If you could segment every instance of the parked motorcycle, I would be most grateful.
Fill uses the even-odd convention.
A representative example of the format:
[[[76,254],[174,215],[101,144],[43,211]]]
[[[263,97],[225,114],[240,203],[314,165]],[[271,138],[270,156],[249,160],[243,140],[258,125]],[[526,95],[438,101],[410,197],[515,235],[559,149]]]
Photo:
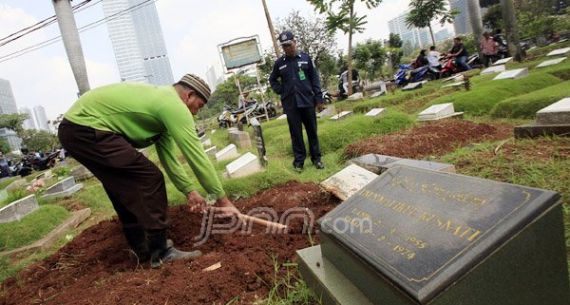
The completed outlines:
[[[246,116],[251,117],[253,112],[257,109],[257,103],[249,103],[245,108],[233,109],[229,105],[225,105],[223,110],[221,114],[220,114],[218,118],[219,128],[228,128],[238,124],[247,124],[247,120]]]
[[[265,112],[267,109],[267,114],[269,118],[272,118],[277,116],[277,110],[275,105],[271,100],[265,101],[267,102],[261,103],[255,101],[255,108],[252,114],[257,117],[260,116],[265,116]]]
[[[394,76],[394,80],[395,84],[399,87],[403,87],[410,83],[419,82],[425,80],[434,80],[439,78],[441,73],[438,69],[426,65],[416,69],[413,69],[413,66],[410,64],[400,64],[397,72]]]

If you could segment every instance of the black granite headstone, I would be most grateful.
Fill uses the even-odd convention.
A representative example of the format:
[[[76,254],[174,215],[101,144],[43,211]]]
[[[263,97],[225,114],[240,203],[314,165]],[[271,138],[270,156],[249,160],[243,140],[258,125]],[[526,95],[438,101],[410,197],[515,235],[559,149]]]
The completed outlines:
[[[483,263],[508,266],[508,261],[489,259],[493,254],[520,235],[529,227],[533,230],[543,230],[541,226],[535,225],[545,214],[552,215],[548,221],[551,231],[547,240],[561,240],[547,249],[543,245],[528,252],[540,259],[549,256],[546,262],[518,262],[520,253],[511,255],[515,265],[520,263],[522,268],[529,268],[538,274],[559,269],[550,279],[537,278],[540,284],[528,285],[529,289],[535,289],[540,294],[544,293],[545,285],[550,285],[552,292],[558,294],[555,300],[568,300],[568,281],[560,207],[559,194],[555,192],[453,174],[447,174],[407,167],[396,167],[387,171],[320,220],[323,257],[334,263],[360,289],[375,303],[392,299],[379,296],[378,281],[388,283],[403,292],[400,298],[413,300],[411,304],[426,304],[441,296],[468,273],[472,272],[472,285],[479,285],[486,279],[508,279],[505,274],[492,274],[484,275],[471,271]],[[500,295],[507,298],[514,292],[490,292],[493,297]],[[535,247],[543,241],[535,241],[535,233],[529,237],[535,244],[524,242],[530,247]],[[485,303],[481,301],[474,301],[460,304],[513,304],[506,301],[502,303]],[[384,304],[409,304],[401,301],[389,301]],[[489,269],[499,271],[501,267],[494,267]],[[560,287],[567,288],[560,292]],[[548,304],[561,305],[566,303]]]
[[[258,153],[262,166],[265,167],[267,166],[267,162],[266,149],[261,125],[257,119],[253,117],[250,121],[250,122],[254,130],[256,143],[256,146],[258,150]]]

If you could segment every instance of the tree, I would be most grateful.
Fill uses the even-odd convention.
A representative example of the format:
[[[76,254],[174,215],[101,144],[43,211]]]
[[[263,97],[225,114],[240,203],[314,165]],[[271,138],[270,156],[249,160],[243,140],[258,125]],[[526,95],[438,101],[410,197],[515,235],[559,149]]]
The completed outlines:
[[[471,23],[472,28],[474,37],[476,42],[480,42],[483,32],[483,27],[480,7],[478,1],[467,1],[468,3],[469,18]],[[480,43],[476,43],[476,49],[482,58],[481,48]]]
[[[504,26],[502,16],[502,10],[500,4],[489,6],[487,11],[483,17],[483,24],[486,28],[491,29],[502,29]]]
[[[399,34],[390,33],[388,43],[389,58],[393,70],[397,70],[401,61],[401,59],[404,54],[402,50],[403,43],[399,35]]]
[[[14,131],[20,136],[23,130],[22,126],[24,121],[30,117],[26,114],[0,114],[0,128],[6,128],[10,129]]]
[[[348,79],[352,79],[352,41],[354,33],[362,33],[364,30],[364,26],[367,22],[366,20],[366,15],[358,16],[355,11],[355,6],[356,2],[363,3],[370,9],[377,7],[381,2],[383,0],[306,0],[312,4],[319,13],[327,15],[326,24],[328,30],[331,31],[341,30],[343,33],[348,34],[348,56],[347,60],[348,68]],[[348,86],[348,94],[352,95],[352,86]]]
[[[458,12],[454,10],[448,10],[446,0],[411,0],[409,7],[411,9],[406,19],[406,24],[410,27],[414,27],[423,28],[428,27],[432,38],[432,45],[436,45],[435,37],[433,31],[431,24],[432,21],[439,18],[440,25],[444,25],[446,23],[452,23]]]
[[[34,151],[51,151],[51,150],[59,147],[60,145],[59,141],[56,135],[43,130],[23,130],[20,136],[22,138],[22,142],[29,150]]]
[[[237,76],[233,75],[218,86],[211,96],[207,104],[199,113],[199,118],[207,118],[219,114],[225,105],[232,106],[238,106],[239,90],[236,84],[236,78],[239,77],[240,85],[245,88],[257,83],[256,78],[242,75]]]
[[[382,41],[369,39],[364,43],[358,43],[354,50],[354,54],[355,64],[356,68],[366,72],[363,73],[368,80],[372,80],[376,79],[379,74],[381,74],[383,66],[387,57],[386,51],[381,42]]]
[[[520,62],[524,58],[524,54],[522,49],[520,45],[519,37],[518,28],[513,0],[501,0],[502,13],[505,26],[505,30],[510,53],[514,55],[514,59]]]
[[[10,152],[11,150],[11,148],[8,142],[4,138],[0,138],[0,152],[4,154],[6,154]]]
[[[301,16],[299,11],[292,11],[289,15],[282,20],[277,20],[277,27],[280,32],[287,30],[292,31],[295,35],[298,48],[308,53],[312,58],[318,70],[320,67],[321,59],[323,55],[336,49],[335,35],[335,31],[329,31],[323,19],[319,18],[308,19]]]
[[[329,88],[331,78],[335,75],[337,75],[340,69],[337,65],[337,61],[334,55],[327,51],[321,55],[319,68],[319,72],[321,76],[321,84],[322,88]]]

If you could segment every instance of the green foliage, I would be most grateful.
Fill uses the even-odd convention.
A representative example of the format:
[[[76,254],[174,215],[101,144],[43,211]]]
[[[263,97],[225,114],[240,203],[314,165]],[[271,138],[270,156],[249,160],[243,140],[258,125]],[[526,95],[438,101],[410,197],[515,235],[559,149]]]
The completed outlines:
[[[488,81],[474,85],[475,90],[457,92],[434,100],[431,104],[450,103],[454,103],[455,111],[464,111],[472,115],[487,115],[496,104],[508,98],[527,93],[557,84],[563,82],[559,78],[544,72],[532,74],[524,78],[513,80],[506,80]]]
[[[71,172],[71,170],[69,167],[60,165],[52,169],[52,173],[57,177],[64,177],[68,176]]]
[[[373,80],[377,78],[382,72],[382,68],[385,62],[387,56],[386,51],[383,47],[381,40],[375,40],[369,39],[364,43],[358,43],[354,51],[353,57],[355,60],[355,67],[362,71],[362,75],[369,80]]]
[[[219,115],[226,104],[230,106],[237,107],[239,96],[239,90],[236,84],[236,75],[233,75],[217,87],[210,99],[204,108],[200,110],[199,115],[200,118],[207,118]],[[239,79],[242,90],[247,90],[247,88],[257,83],[256,78],[247,76],[240,75]]]
[[[61,223],[69,216],[69,212],[63,207],[52,205],[43,205],[37,210],[26,216],[20,221],[0,224],[0,251],[4,251],[14,249],[31,243],[42,238]],[[18,232],[18,234],[13,234],[13,232]]]
[[[24,189],[12,189],[14,190],[7,191],[7,196],[4,200],[0,201],[0,207],[6,206],[7,205],[17,200],[21,199],[25,197],[30,194]]]
[[[4,138],[0,138],[0,152],[4,154],[9,153],[11,150],[9,143]]]
[[[8,185],[17,180],[21,178],[19,176],[17,177],[12,177],[6,178],[0,181],[0,190],[5,189]]]
[[[29,118],[30,117],[26,114],[0,114],[0,128],[7,128],[15,131],[15,132],[19,134],[23,131],[22,125],[25,120]]]
[[[503,100],[494,106],[490,114],[494,117],[513,118],[526,118],[531,119],[535,117],[537,111],[563,98],[570,96],[570,81],[566,81],[553,86],[547,87],[541,90]]]
[[[459,12],[455,10],[449,10],[447,6],[449,1],[443,0],[411,0],[409,6],[411,10],[406,18],[406,24],[411,28],[415,27],[420,28],[428,27],[432,36],[434,46],[436,43],[433,34],[431,23],[434,19],[439,19],[440,24],[443,25],[446,23],[453,23],[454,18]]]
[[[23,130],[20,134],[21,139],[22,137],[22,142],[29,150],[34,151],[49,151],[60,146],[57,136],[53,134],[43,130],[35,130]]]
[[[484,26],[489,29],[500,29],[504,28],[504,25],[502,15],[502,9],[500,4],[496,4],[489,7],[482,19],[483,23]]]

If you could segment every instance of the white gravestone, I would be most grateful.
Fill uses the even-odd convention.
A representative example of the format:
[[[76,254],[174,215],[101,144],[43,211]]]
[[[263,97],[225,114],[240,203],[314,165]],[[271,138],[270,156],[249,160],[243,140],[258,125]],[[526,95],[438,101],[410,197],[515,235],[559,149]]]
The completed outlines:
[[[456,87],[460,87],[465,86],[466,81],[461,81],[463,82],[457,82],[449,84],[442,86],[442,88]]]
[[[570,53],[570,47],[566,48],[558,49],[551,51],[551,52],[546,55],[548,56],[554,56],[565,55],[569,53]]]
[[[230,143],[231,143],[235,144],[238,148],[243,149],[247,149],[252,147],[252,143],[248,132],[244,131],[236,131],[234,130],[229,133],[229,137]]]
[[[221,161],[234,159],[238,157],[240,157],[239,156],[236,145],[232,144],[230,144],[215,154],[215,157],[217,161]]]
[[[507,58],[506,58],[499,60],[492,64],[495,66],[502,65],[503,65],[513,60],[513,57],[509,57]]]
[[[332,120],[339,120],[344,118],[352,114],[352,111],[344,111],[330,118]]]
[[[211,138],[210,140],[209,138],[207,139],[206,140],[202,142],[203,147],[206,147],[204,148],[212,146]]]
[[[498,66],[494,66],[487,68],[480,73],[482,75],[498,73],[505,72],[506,70],[506,66],[504,65],[496,65]]]
[[[409,91],[417,89],[422,88],[423,84],[423,82],[418,82],[414,83],[410,83],[403,88],[402,90],[405,91]]]
[[[214,158],[217,152],[217,147],[215,146],[211,146],[213,147],[208,148],[205,150],[206,154],[210,156],[214,156]]]
[[[0,208],[0,223],[6,223],[14,221],[18,221],[25,216],[39,208],[39,206],[35,195],[31,195],[15,201],[4,207]]]
[[[384,113],[385,109],[386,108],[373,108],[373,109],[366,113],[365,116],[373,117],[378,116]]]
[[[352,101],[359,100],[364,98],[363,93],[359,92],[357,93],[355,93],[351,95],[347,98],[347,100]]]
[[[537,124],[542,125],[570,125],[570,97],[567,97],[542,109],[537,112],[536,116],[536,120]]]
[[[510,70],[503,72],[496,76],[493,80],[513,79],[517,79],[528,76],[529,75],[528,68],[522,68],[520,69]]]
[[[287,118],[287,115],[285,114],[283,114],[276,119],[278,120],[283,120]]]
[[[336,109],[334,105],[328,105],[324,110],[317,114],[318,115],[316,116],[320,118],[333,116],[336,112]]]
[[[344,201],[359,191],[370,182],[379,176],[359,166],[351,164],[327,179],[320,184],[323,188],[332,193],[340,199]]]
[[[537,67],[538,68],[546,67],[559,64],[566,60],[566,57],[561,57],[563,58],[559,58],[545,61],[539,64]]]
[[[229,178],[233,178],[244,177],[264,170],[257,156],[249,152],[232,162],[226,166],[226,176]]]
[[[46,189],[46,190],[42,196],[42,198],[55,198],[68,197],[83,188],[83,183],[75,184],[75,178],[72,176],[62,180]]]
[[[453,103],[447,103],[443,104],[439,104],[433,105],[421,112],[418,116],[418,120],[423,121],[439,120],[446,118],[463,114],[462,112],[455,112],[454,108]]]
[[[382,96],[387,94],[387,91],[378,91],[374,93],[370,96],[370,98],[374,98]]]

